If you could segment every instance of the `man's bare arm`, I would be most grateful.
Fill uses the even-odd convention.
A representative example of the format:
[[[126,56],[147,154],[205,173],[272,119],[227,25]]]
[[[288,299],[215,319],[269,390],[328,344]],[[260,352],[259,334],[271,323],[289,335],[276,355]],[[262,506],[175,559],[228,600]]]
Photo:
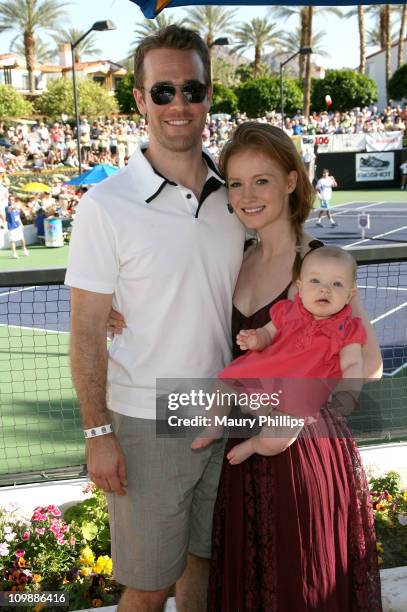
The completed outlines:
[[[107,358],[106,335],[106,327],[112,303],[112,295],[92,292],[74,288],[71,291],[71,367],[73,379],[79,400],[84,429],[100,426],[109,423],[109,418],[106,401]],[[106,492],[125,493],[126,479],[124,457],[114,433],[87,439],[86,444],[86,450],[88,470],[92,481]]]

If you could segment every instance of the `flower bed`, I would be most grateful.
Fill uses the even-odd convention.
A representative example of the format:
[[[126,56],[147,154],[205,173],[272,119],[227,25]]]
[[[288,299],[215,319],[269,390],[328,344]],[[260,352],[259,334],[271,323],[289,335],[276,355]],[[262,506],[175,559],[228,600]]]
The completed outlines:
[[[111,577],[112,567],[107,509],[104,494],[88,484],[83,492],[93,491],[92,497],[68,509],[63,517],[60,509],[56,505],[40,506],[35,508],[29,520],[19,517],[17,505],[11,504],[0,510],[0,590],[21,593],[32,594],[31,601],[35,604],[19,607],[24,611],[33,610],[37,612],[45,608],[49,611],[62,609],[35,602],[34,596],[44,591],[66,591],[69,595],[69,610],[76,610],[100,607],[118,602],[121,588]]]
[[[386,568],[398,567],[407,565],[407,490],[402,491],[398,472],[391,471],[380,477],[370,479],[370,486],[375,518],[375,526],[377,538],[377,545],[381,567]]]
[[[110,556],[110,537],[106,502],[104,494],[90,483],[83,488],[85,494],[92,493],[90,497],[66,510],[64,516],[57,505],[37,506],[29,519],[19,516],[17,505],[12,503],[0,510],[0,590],[40,596],[43,591],[66,591],[69,595],[69,610],[81,610],[116,604],[120,596],[121,586],[112,579],[112,564]],[[379,562],[382,568],[390,568],[407,565],[407,492],[401,488],[400,477],[396,472],[389,472],[379,478],[371,478],[370,483],[378,542]],[[61,608],[38,603],[19,608],[23,611],[61,610]]]

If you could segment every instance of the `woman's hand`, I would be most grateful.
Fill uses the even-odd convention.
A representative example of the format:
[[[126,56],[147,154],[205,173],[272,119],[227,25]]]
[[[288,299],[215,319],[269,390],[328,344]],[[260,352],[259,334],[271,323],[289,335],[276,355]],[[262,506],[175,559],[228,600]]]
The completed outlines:
[[[127,327],[126,323],[122,314],[112,308],[110,312],[107,325],[107,332],[113,336],[122,334],[123,329]]]

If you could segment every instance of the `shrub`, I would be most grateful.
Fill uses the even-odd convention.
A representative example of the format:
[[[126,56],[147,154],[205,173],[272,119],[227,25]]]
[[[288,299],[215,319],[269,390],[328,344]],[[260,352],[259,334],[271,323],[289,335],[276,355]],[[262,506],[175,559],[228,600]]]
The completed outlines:
[[[214,83],[213,90],[213,95],[211,109],[211,113],[215,114],[218,113],[227,113],[233,116],[238,110],[238,99],[234,91],[230,88],[223,85],[219,83]]]
[[[281,105],[280,82],[279,77],[261,77],[257,79],[252,79],[244,83],[236,90],[240,112],[246,112],[249,118],[254,118],[260,117],[273,110],[280,110]],[[290,114],[295,113],[303,104],[303,94],[297,82],[290,79],[283,79],[283,85],[285,113]]]
[[[403,98],[407,98],[407,62],[394,72],[394,73],[389,81],[388,86],[388,93],[391,98],[397,100],[402,100]]]
[[[32,104],[28,101],[18,92],[11,86],[7,85],[0,85],[0,116],[2,119],[8,117],[18,118],[31,115],[33,111]]]
[[[326,109],[325,95],[330,95],[332,100],[331,110],[345,111],[357,107],[362,107],[367,106],[377,101],[378,95],[377,85],[372,79],[358,72],[348,69],[341,70],[328,70],[324,79],[314,81],[311,100],[311,105],[313,110],[318,112]]]
[[[118,85],[115,95],[117,101],[120,109],[120,112],[132,114],[137,112],[137,108],[135,100],[133,94],[134,82],[134,78],[133,73],[128,72],[123,78]]]
[[[49,82],[47,90],[36,99],[35,104],[35,108],[38,112],[51,118],[59,118],[61,114],[65,113],[70,116],[74,116],[74,101],[72,80],[61,78]],[[109,95],[106,89],[90,79],[81,79],[77,81],[78,103],[79,113],[92,118],[101,115],[109,115],[118,111],[117,101],[114,97]]]

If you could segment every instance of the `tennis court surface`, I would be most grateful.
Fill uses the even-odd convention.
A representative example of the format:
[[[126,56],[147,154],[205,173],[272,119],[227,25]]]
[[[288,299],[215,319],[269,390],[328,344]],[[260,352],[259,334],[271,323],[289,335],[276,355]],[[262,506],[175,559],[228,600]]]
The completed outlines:
[[[84,461],[84,447],[78,407],[70,375],[68,354],[69,342],[69,290],[63,286],[64,268],[51,270],[0,272],[0,484],[37,480],[46,477],[52,478],[82,473]],[[375,327],[384,356],[385,374],[383,380],[366,386],[362,398],[362,408],[350,418],[351,425],[361,441],[407,439],[407,246],[403,244],[365,248],[364,243],[350,249],[359,261],[357,282],[360,296]],[[324,230],[333,234],[343,227],[338,228]]]

